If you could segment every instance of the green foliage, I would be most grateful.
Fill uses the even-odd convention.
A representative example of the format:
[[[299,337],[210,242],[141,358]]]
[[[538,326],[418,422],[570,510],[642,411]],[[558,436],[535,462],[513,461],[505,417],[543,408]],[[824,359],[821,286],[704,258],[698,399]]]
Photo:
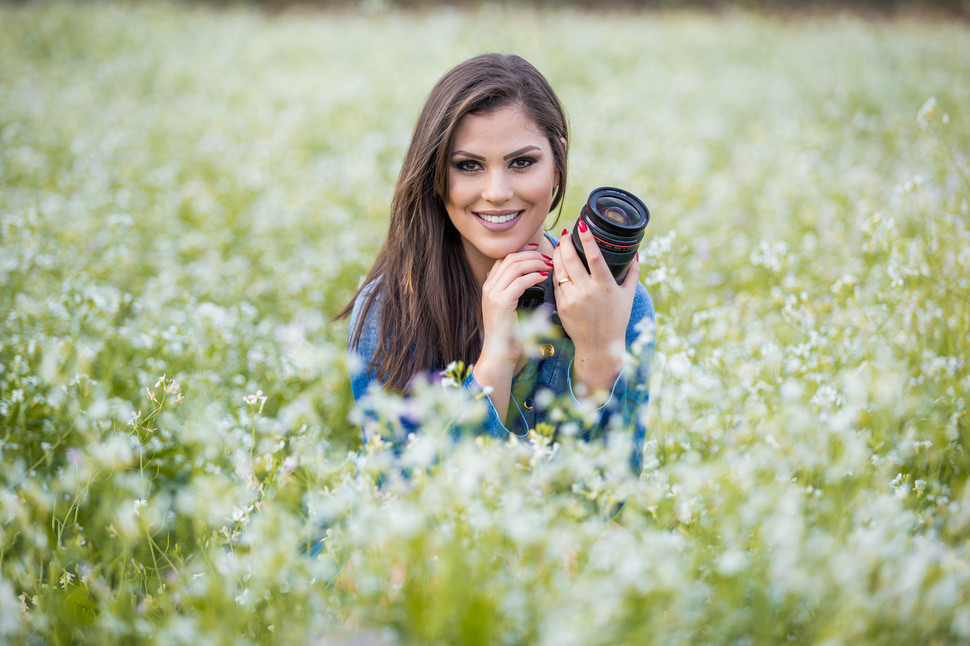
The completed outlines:
[[[0,643],[364,643],[391,644],[963,643],[970,639],[970,430],[968,424],[970,297],[970,127],[970,34],[964,25],[900,19],[872,22],[841,16],[787,20],[746,13],[597,14],[502,7],[409,14],[375,2],[333,13],[290,11],[272,17],[247,8],[45,3],[0,7]],[[524,443],[451,437],[452,420],[477,406],[454,387],[426,386],[412,400],[426,421],[397,459],[380,439],[360,447],[344,349],[347,324],[328,321],[348,301],[380,245],[395,177],[422,99],[444,69],[473,53],[494,50],[520,52],[545,72],[564,99],[572,124],[570,183],[563,217],[571,220],[590,189],[604,184],[629,188],[644,198],[654,215],[640,260],[659,315],[643,475],[637,480],[627,471],[628,438],[590,445],[536,434]]]

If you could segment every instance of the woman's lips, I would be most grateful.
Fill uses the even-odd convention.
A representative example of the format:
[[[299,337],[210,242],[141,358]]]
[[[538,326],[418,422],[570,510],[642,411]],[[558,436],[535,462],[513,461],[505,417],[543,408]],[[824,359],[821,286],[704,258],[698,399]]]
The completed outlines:
[[[505,224],[517,218],[523,211],[518,210],[509,210],[505,211],[474,212],[477,217],[485,222],[492,224]]]

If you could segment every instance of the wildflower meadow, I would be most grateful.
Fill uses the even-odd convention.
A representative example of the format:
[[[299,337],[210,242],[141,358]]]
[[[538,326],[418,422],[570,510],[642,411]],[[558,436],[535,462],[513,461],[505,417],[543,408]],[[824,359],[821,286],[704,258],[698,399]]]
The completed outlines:
[[[745,10],[602,11],[489,4],[403,10],[372,1],[323,10],[159,3],[52,3],[0,4],[0,644],[542,644],[964,644],[970,642],[970,234],[970,25],[908,13],[877,17],[838,12],[774,15]],[[639,259],[657,311],[643,474],[628,470],[628,439],[583,443],[567,435],[506,442],[449,433],[455,410],[477,410],[449,380],[419,387],[408,401],[386,394],[382,410],[416,409],[423,423],[398,457],[379,439],[363,445],[347,376],[361,366],[345,349],[347,322],[330,322],[350,298],[381,244],[397,172],[423,99],[441,73],[461,60],[486,51],[516,52],[537,65],[560,94],[571,121],[569,186],[558,227],[570,226],[590,189],[608,184],[636,192],[653,212]]]

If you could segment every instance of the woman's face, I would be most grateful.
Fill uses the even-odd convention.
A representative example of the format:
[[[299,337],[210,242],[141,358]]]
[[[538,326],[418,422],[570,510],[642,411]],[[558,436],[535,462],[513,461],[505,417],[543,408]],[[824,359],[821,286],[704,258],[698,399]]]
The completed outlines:
[[[527,244],[541,241],[543,221],[549,212],[554,190],[560,180],[549,141],[520,107],[512,105],[482,115],[468,114],[460,120],[455,132],[449,162],[448,187],[444,202],[449,218],[461,235],[466,255],[474,271],[483,276],[495,261],[521,249]]]

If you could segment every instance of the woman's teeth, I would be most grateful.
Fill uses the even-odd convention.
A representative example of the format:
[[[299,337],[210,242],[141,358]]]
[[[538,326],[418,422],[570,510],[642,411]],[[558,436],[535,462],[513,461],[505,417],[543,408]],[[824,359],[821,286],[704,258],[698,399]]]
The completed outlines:
[[[521,212],[516,212],[508,215],[498,216],[487,215],[480,213],[475,214],[480,218],[490,223],[499,224],[507,222],[513,219],[518,216]]]

